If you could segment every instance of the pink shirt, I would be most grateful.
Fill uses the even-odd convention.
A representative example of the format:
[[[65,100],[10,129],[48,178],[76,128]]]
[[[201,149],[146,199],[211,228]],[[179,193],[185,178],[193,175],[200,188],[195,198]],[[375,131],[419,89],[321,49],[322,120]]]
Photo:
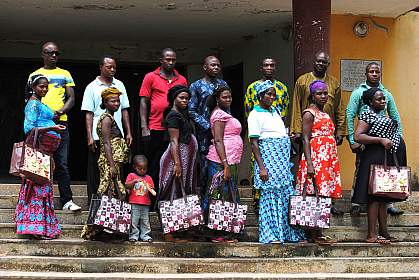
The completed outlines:
[[[150,99],[150,110],[149,121],[148,125],[150,130],[165,130],[166,128],[162,126],[163,114],[166,109],[169,105],[167,99],[168,90],[176,85],[180,85],[187,86],[187,80],[175,70],[174,70],[175,77],[171,80],[169,80],[165,77],[160,74],[160,67],[154,71],[146,74],[143,80],[139,93],[139,97],[146,97]]]
[[[243,148],[243,142],[240,135],[241,131],[241,124],[236,118],[220,109],[216,109],[211,115],[210,120],[212,134],[214,137],[214,124],[216,121],[225,122],[224,139],[223,137],[228,164],[239,164],[242,156]],[[210,145],[208,154],[207,159],[218,163],[222,163],[217,153],[212,139],[212,144]]]

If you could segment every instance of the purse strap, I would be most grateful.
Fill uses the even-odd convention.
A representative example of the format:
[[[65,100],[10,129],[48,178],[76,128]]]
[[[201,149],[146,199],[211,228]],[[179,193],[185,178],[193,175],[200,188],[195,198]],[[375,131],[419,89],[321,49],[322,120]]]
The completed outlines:
[[[27,143],[27,139],[28,140],[32,138],[33,139],[32,146],[33,149],[38,149],[39,147],[38,139],[39,133],[39,129],[38,127],[34,127],[29,133],[24,142]]]
[[[173,205],[173,202],[176,189],[176,181],[180,182],[179,183],[182,194],[183,200],[184,198],[185,203],[187,202],[185,189],[184,186],[183,181],[179,178],[173,175],[171,179],[171,184],[170,182],[171,187],[170,204],[171,205]]]
[[[318,201],[319,199],[318,189],[315,178],[314,176],[311,178],[314,190],[315,195]],[[307,189],[308,179],[308,175],[307,178],[304,183],[303,188],[302,197],[303,195],[303,200],[305,200],[307,195]]]
[[[399,173],[401,169],[400,168],[397,157],[396,152],[391,152],[392,154],[393,160],[396,167],[398,171]],[[389,169],[387,163],[388,165],[387,160],[387,150],[384,150],[384,169],[387,170]]]

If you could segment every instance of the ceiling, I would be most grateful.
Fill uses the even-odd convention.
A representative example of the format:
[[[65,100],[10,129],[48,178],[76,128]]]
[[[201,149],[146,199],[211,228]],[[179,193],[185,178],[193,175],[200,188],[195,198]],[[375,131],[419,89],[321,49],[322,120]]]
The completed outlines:
[[[185,45],[218,45],[226,41],[233,42],[263,32],[268,32],[292,21],[292,0],[286,0],[133,0],[48,0],[1,0],[0,5],[0,40],[6,41],[21,40],[41,40],[48,38],[56,40],[101,41],[115,41],[134,42],[148,44],[149,42],[180,41]],[[419,6],[419,0],[383,0],[379,1],[351,0],[332,0],[332,13],[343,14],[364,14],[391,17],[395,17]]]

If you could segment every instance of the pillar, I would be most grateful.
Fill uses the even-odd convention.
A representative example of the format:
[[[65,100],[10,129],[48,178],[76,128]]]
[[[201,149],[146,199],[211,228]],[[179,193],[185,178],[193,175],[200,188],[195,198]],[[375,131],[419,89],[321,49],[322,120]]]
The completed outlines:
[[[293,16],[294,54],[294,80],[304,73],[312,71],[313,58],[316,53],[321,50],[325,51],[329,54],[329,41],[331,9],[331,0],[292,0]]]

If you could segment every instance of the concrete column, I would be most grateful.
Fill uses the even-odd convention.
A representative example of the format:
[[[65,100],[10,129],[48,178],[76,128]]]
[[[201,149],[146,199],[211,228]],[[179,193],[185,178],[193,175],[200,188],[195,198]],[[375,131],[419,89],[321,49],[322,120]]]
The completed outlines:
[[[320,50],[323,50],[329,53],[329,41],[331,9],[331,0],[292,0],[293,16],[294,53],[294,81],[301,75],[312,70],[312,63],[314,54]]]

